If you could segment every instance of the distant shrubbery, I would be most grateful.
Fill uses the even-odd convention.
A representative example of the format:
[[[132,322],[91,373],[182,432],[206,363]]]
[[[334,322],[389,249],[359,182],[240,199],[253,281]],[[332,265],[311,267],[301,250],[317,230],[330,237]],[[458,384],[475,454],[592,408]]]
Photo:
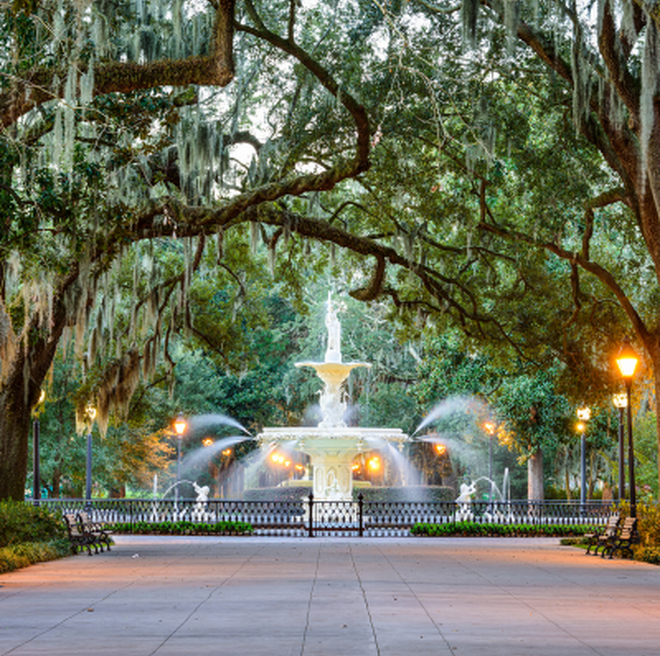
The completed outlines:
[[[587,532],[593,531],[593,527],[582,525],[555,525],[482,523],[467,521],[460,522],[450,522],[443,524],[433,524],[421,523],[415,524],[411,530],[412,534],[418,536],[443,537],[455,536],[484,537],[555,537],[580,536]]]
[[[141,521],[136,523],[122,522],[113,524],[109,527],[116,533],[148,534],[157,535],[247,535],[252,534],[254,529],[249,523],[237,521],[224,521],[213,523],[200,523],[188,521],[168,521],[152,523]]]
[[[0,503],[0,573],[6,572],[32,564],[62,557],[70,553],[70,546],[62,520],[45,509],[21,502],[4,501]]]

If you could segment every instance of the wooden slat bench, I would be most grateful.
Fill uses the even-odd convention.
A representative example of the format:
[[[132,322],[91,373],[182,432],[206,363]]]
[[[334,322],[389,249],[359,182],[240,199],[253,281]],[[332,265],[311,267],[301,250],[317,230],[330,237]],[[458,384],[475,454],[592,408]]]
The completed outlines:
[[[102,552],[105,546],[109,552],[112,541],[111,536],[112,531],[108,529],[102,524],[97,522],[93,522],[86,512],[78,512],[78,518],[83,529],[83,532],[90,534],[93,538],[95,544],[99,546]]]
[[[93,548],[95,553],[103,552],[105,547],[109,552],[112,541],[110,535],[112,533],[100,524],[93,522],[85,512],[81,512],[77,514],[71,513],[67,513],[63,515],[72,548],[76,551],[85,549],[91,557]]]
[[[631,517],[627,517],[624,522],[619,532],[613,537],[609,541],[601,553],[602,558],[607,553],[611,560],[618,550],[621,554],[627,553],[632,557],[632,545],[639,542],[639,535],[637,531],[637,518]]]
[[[608,521],[601,531],[596,531],[592,533],[588,533],[584,534],[588,544],[586,554],[598,555],[598,550],[602,548],[604,549],[617,534],[621,517],[617,514],[613,514],[608,517]],[[591,550],[593,546],[593,552]]]
[[[87,549],[88,555],[92,556],[92,545],[97,553],[98,551],[94,544],[92,535],[84,530],[77,516],[72,513],[65,513],[63,516],[67,530],[68,536],[72,547],[76,553],[80,550]]]

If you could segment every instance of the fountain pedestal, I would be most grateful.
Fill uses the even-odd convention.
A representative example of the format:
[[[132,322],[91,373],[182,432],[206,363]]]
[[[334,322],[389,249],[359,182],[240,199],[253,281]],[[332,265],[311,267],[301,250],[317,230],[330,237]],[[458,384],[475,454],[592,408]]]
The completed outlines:
[[[328,345],[324,362],[299,362],[295,366],[313,368],[324,384],[320,399],[322,419],[317,427],[300,427],[266,428],[256,437],[262,445],[291,444],[294,450],[309,454],[313,469],[313,489],[315,500],[351,501],[353,488],[352,465],[354,458],[363,451],[394,442],[401,444],[409,438],[400,429],[347,427],[344,421],[346,405],[342,398],[342,387],[352,370],[359,367],[371,367],[370,363],[362,362],[343,363],[340,345],[341,326],[336,311],[329,296],[326,323],[328,330]]]

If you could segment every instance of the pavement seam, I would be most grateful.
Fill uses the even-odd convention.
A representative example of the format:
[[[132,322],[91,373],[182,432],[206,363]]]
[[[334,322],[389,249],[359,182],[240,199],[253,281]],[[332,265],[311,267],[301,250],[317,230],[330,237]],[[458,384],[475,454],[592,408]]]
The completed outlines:
[[[302,637],[302,641],[300,653],[300,656],[303,656],[305,649],[307,636],[310,624],[310,618],[314,592],[318,578],[319,566],[320,566],[321,548],[319,548],[317,554],[316,565],[313,579],[310,591],[306,616],[305,624]]]
[[[205,603],[219,590],[226,584],[232,580],[248,563],[264,549],[264,547],[260,547],[259,549],[247,557],[233,573],[225,578],[222,582],[211,589],[207,596],[196,605],[185,618],[154,650],[149,653],[149,656],[153,656],[155,654],[175,636],[177,632],[181,629],[202,606]]]
[[[87,612],[97,604],[102,602],[119,592],[134,585],[135,581],[131,581],[125,585],[115,589],[103,597],[96,600],[84,608],[73,613],[59,622],[36,634],[27,640],[13,647],[9,651],[3,652],[3,656],[5,656],[32,642],[38,638],[63,625],[74,618]]]
[[[379,546],[376,549],[388,564],[401,582],[410,592],[413,597],[423,610],[429,620],[436,630],[438,634],[444,642],[450,654],[454,654],[455,653],[448,639],[438,624],[434,619],[423,602],[419,598],[416,593],[389,558],[382,550]]]
[[[529,603],[523,598],[514,594],[508,589],[496,583],[494,583],[476,570],[467,566],[460,560],[450,556],[451,559],[467,571],[481,579],[488,585],[501,591],[505,594],[528,608],[532,612],[537,614],[542,617],[556,628],[599,656],[604,656],[603,652],[598,650],[559,624],[545,613]],[[537,564],[533,564],[532,567],[572,584],[578,587],[582,587],[564,576],[550,571]]]
[[[380,656],[381,653],[377,635],[367,595],[355,561],[352,545],[349,543],[349,550],[351,561],[364,601],[372,633],[377,655]]]

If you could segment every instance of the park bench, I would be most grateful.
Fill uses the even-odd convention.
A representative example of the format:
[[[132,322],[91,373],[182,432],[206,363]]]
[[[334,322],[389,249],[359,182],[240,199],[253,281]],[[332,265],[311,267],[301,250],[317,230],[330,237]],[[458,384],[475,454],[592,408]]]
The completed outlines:
[[[623,557],[624,551],[632,556],[632,545],[639,542],[639,535],[637,531],[637,518],[633,517],[627,517],[624,522],[619,532],[611,538],[601,553],[601,557],[605,557],[606,552],[611,560],[616,551],[620,552]]]
[[[591,533],[585,533],[584,537],[587,541],[588,546],[586,552],[588,554],[598,555],[598,551],[601,547],[604,549],[617,534],[621,517],[617,514],[609,515],[606,525],[599,531],[595,531]],[[593,546],[593,552],[591,550]]]
[[[63,516],[71,546],[76,553],[80,550],[87,549],[88,555],[92,556],[92,546],[94,546],[93,537],[89,532],[85,531],[77,516],[72,513],[65,513]],[[98,551],[95,547],[96,553]]]
[[[78,513],[78,518],[82,526],[83,531],[91,535],[94,539],[94,543],[98,545],[103,552],[104,544],[109,552],[112,541],[111,536],[112,531],[106,528],[103,524],[92,521],[88,514],[84,511]]]
[[[106,530],[102,525],[92,522],[87,514],[83,512],[78,514],[70,513],[65,513],[63,516],[67,529],[70,542],[75,551],[86,549],[89,555],[92,556],[92,547],[95,554],[103,551],[105,546],[109,551],[111,542],[110,531]]]

